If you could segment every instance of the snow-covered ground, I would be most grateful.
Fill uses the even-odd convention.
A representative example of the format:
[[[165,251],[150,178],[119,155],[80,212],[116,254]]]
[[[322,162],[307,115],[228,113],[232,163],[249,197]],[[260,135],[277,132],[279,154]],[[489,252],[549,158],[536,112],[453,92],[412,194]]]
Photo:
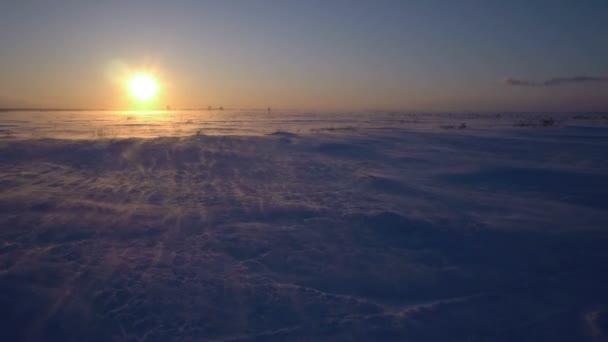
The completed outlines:
[[[53,138],[58,139],[107,139],[130,138],[181,137],[196,135],[265,135],[279,131],[308,135],[312,133],[344,133],[365,130],[367,134],[371,130],[439,131],[457,129],[464,123],[470,132],[494,131],[498,129],[510,129],[548,125],[552,126],[597,127],[608,127],[608,113],[582,113],[560,114],[526,113],[489,113],[485,114],[467,113],[446,113],[438,114],[387,112],[362,112],[344,113],[322,112],[294,112],[251,110],[191,110],[187,111],[35,111],[0,111],[0,140],[31,139]]]
[[[146,113],[82,112],[3,112],[0,116],[0,340],[105,340],[109,339],[255,341],[276,340],[549,341],[604,341],[608,334],[608,114],[518,114],[288,113],[257,111],[190,111]]]

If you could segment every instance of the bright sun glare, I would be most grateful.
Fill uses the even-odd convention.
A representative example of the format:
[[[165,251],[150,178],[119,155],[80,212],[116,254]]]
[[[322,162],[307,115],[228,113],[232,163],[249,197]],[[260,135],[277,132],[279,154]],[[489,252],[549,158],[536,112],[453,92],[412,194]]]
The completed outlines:
[[[158,84],[155,78],[148,74],[137,74],[131,78],[128,85],[131,95],[138,100],[144,102],[154,99],[158,91]]]

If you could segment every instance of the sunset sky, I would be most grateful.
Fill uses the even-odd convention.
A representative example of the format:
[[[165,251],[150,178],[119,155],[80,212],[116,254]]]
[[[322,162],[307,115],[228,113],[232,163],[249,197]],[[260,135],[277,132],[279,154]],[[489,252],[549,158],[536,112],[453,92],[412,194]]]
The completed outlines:
[[[127,76],[139,72],[151,73],[158,79],[160,90],[155,105],[182,108],[217,106],[232,108],[272,108],[314,110],[353,110],[376,109],[433,111],[457,110],[486,111],[502,110],[533,111],[608,110],[608,1],[353,1],[254,1],[1,1],[0,6],[0,107],[95,108],[122,109],[132,105],[124,86]]]

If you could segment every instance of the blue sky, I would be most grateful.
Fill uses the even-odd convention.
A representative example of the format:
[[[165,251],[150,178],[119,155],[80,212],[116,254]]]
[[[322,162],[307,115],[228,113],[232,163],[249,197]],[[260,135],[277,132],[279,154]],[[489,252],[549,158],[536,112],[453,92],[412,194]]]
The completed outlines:
[[[132,70],[154,70],[163,85],[162,102],[178,107],[195,107],[221,104],[227,107],[274,107],[290,109],[393,109],[430,111],[459,110],[485,111],[490,110],[608,110],[608,1],[251,1],[15,1],[0,3],[0,105],[102,108],[119,108],[126,105],[123,87],[108,75],[108,68],[118,62]],[[539,86],[554,77],[567,80],[551,86]]]

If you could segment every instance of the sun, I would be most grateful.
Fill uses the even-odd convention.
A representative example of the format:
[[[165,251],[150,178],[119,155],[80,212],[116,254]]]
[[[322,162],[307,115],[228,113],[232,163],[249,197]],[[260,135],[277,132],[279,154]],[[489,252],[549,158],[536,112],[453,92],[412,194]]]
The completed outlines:
[[[158,92],[158,83],[156,79],[152,76],[148,74],[136,74],[129,80],[128,85],[129,90],[131,95],[136,99],[142,102],[146,102],[151,100],[155,98]]]

